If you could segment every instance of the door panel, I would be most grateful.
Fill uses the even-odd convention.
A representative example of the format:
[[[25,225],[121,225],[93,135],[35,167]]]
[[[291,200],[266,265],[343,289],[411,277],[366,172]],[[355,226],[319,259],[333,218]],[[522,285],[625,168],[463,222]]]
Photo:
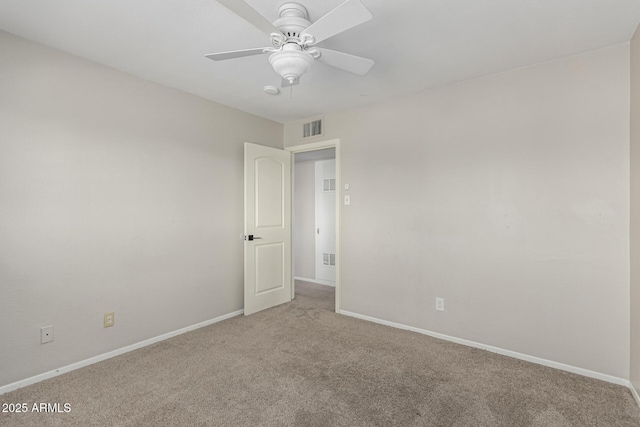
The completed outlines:
[[[245,236],[244,262],[245,266],[244,300],[245,304],[244,313],[248,315],[291,300],[291,154],[286,151],[245,142],[245,192],[244,196],[245,214],[244,232]],[[252,241],[247,236],[254,236]]]
[[[255,244],[255,296],[265,292],[281,289],[283,285],[284,270],[284,244],[280,242],[276,243],[262,244]]]
[[[284,203],[282,192],[284,188],[284,164],[267,157],[262,157],[255,160],[255,184],[256,192],[255,215],[255,225],[257,229],[265,227],[283,227],[284,223],[283,213]]]

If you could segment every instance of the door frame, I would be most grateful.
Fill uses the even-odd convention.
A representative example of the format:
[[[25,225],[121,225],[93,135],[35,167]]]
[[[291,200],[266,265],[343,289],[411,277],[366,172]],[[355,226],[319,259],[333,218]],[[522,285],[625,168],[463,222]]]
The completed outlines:
[[[341,168],[340,139],[332,139],[330,140],[317,142],[287,147],[284,149],[292,153],[291,185],[291,213],[292,225],[291,280],[292,300],[295,296],[295,279],[294,275],[295,261],[295,199],[295,159],[294,154],[331,148],[335,148],[336,186],[336,203],[335,218],[336,228],[335,232],[336,238],[336,263],[335,298],[335,312],[340,314],[341,300],[341,270],[342,266],[341,257],[341,197],[342,191]]]

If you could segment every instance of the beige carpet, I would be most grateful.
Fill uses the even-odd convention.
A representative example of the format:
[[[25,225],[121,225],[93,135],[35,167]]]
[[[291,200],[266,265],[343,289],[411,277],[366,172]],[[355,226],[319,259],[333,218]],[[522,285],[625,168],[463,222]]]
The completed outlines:
[[[0,426],[412,426],[640,426],[640,410],[626,388],[440,340],[334,314],[332,288],[298,282],[296,301],[247,317],[233,318],[82,369],[0,396],[1,403],[70,403],[71,413],[52,413],[0,414]]]

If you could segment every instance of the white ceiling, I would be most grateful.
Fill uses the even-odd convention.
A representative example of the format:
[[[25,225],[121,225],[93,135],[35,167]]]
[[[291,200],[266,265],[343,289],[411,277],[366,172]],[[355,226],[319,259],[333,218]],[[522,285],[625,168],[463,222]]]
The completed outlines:
[[[203,56],[207,53],[266,46],[270,43],[263,33],[212,0],[0,0],[0,29],[146,79],[172,87],[270,119],[282,122],[372,103],[378,100],[524,66],[629,41],[640,21],[640,0],[361,0],[375,16],[372,20],[322,43],[321,46],[373,59],[377,63],[367,76],[361,77],[318,63],[303,77],[291,96],[287,88],[278,96],[266,95],[262,89],[265,85],[279,85],[281,80],[270,67],[267,54],[215,63]],[[312,23],[340,4],[343,0],[298,0],[308,9]],[[285,0],[246,0],[270,21],[277,19],[278,8]]]

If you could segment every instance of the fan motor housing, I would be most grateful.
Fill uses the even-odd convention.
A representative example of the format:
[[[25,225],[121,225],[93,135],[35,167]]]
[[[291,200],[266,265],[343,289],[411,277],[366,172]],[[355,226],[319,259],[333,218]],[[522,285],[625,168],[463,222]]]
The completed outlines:
[[[311,23],[308,19],[308,13],[305,7],[296,3],[284,3],[279,9],[279,18],[272,24],[281,31],[282,31],[284,35],[290,38],[299,38],[301,32],[303,31],[311,25]]]

